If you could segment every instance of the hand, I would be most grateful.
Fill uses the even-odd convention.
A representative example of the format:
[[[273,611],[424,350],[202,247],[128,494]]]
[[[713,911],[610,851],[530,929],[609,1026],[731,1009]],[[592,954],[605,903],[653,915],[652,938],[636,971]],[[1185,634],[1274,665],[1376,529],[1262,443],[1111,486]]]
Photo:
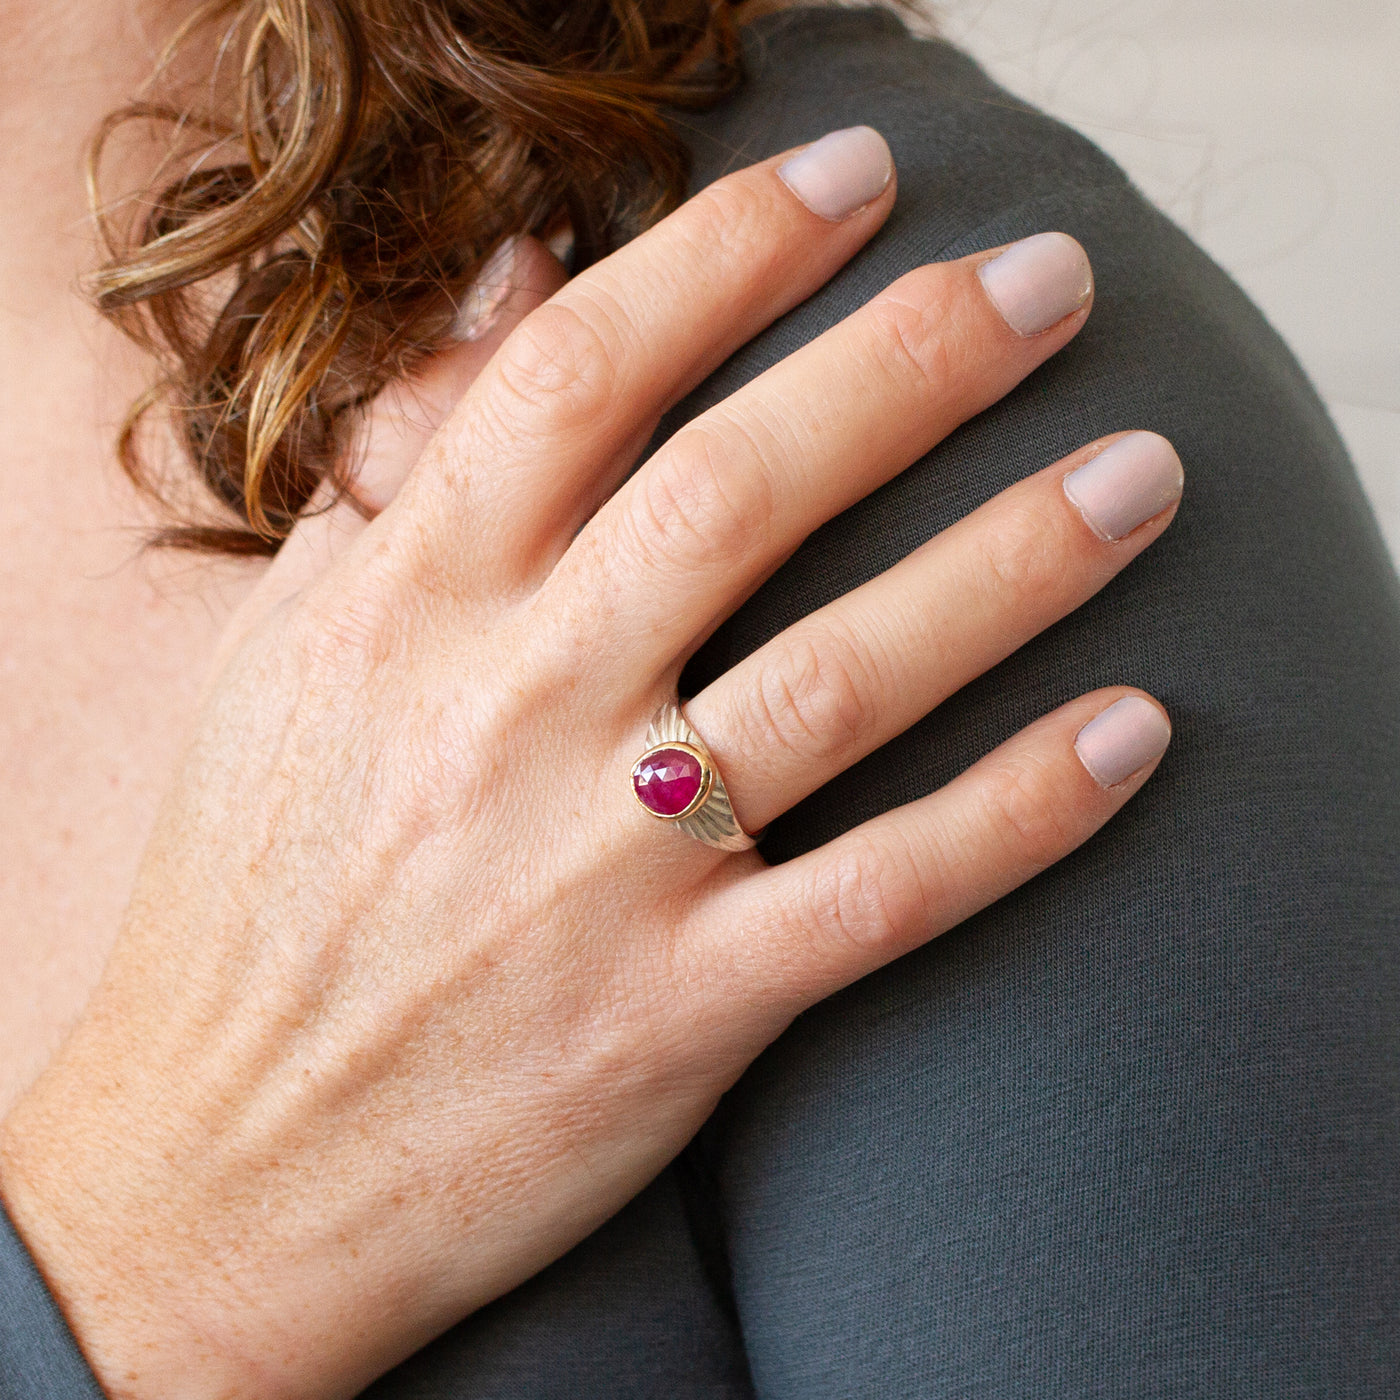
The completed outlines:
[[[368,525],[345,506],[310,519],[274,563],[230,644],[159,822],[107,975],[73,1041],[5,1125],[5,1198],[101,1380],[113,1396],[346,1397],[452,1323],[552,1261],[616,1210],[678,1151],[749,1062],[804,1008],[982,908],[1082,842],[1145,782],[1167,740],[1166,717],[1147,699],[1104,690],[1054,711],[938,791],[781,867],[703,847],[641,810],[628,783],[649,722],[696,645],[816,527],[902,469],[1069,341],[1089,313],[1089,276],[1082,249],[1059,235],[908,274],[854,315],[682,430],[621,486],[664,410],[757,331],[818,288],[880,227],[895,198],[883,142],[851,133],[726,178],[522,319],[423,447],[398,426],[417,461],[394,500]],[[1161,439],[1141,433],[1092,446],[1016,485],[873,582],[797,624],[688,703],[747,828],[756,830],[1095,592],[1164,529],[1175,508],[1180,466]]]

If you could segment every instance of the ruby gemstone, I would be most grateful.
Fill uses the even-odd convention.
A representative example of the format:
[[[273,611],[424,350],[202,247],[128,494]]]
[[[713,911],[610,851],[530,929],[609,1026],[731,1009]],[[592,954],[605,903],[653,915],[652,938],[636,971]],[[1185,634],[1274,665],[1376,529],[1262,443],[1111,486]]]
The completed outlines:
[[[635,793],[643,806],[660,817],[673,818],[678,816],[692,804],[699,793],[703,779],[702,766],[695,756],[684,750],[673,748],[662,748],[645,755],[633,768],[632,777]]]

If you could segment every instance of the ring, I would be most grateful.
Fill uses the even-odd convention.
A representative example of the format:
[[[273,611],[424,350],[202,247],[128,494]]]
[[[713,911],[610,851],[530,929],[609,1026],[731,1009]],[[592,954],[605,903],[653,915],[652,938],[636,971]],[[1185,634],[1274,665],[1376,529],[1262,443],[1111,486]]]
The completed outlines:
[[[654,715],[647,733],[647,748],[630,770],[633,795],[650,816],[672,823],[699,842],[730,852],[745,851],[756,844],[736,820],[726,788],[708,749],[674,702],[668,702]]]

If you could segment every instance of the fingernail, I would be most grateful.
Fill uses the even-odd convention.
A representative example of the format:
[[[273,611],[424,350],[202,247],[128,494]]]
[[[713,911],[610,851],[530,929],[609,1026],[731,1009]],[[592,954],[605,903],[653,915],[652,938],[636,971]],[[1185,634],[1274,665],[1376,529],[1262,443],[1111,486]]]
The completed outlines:
[[[1055,325],[1085,304],[1093,289],[1093,274],[1087,255],[1076,241],[1063,233],[1044,233],[1021,240],[977,270],[991,300],[1013,331],[1022,336],[1034,336]]]
[[[887,187],[893,172],[893,159],[884,138],[871,127],[859,126],[830,133],[785,162],[776,173],[811,212],[828,221],[841,221],[867,205]]]
[[[1099,786],[1110,788],[1130,777],[1147,764],[1157,760],[1165,751],[1171,738],[1171,725],[1159,708],[1141,697],[1130,696],[1116,701],[1080,730],[1075,741],[1075,749],[1083,765]]]
[[[458,341],[475,341],[486,335],[498,318],[508,297],[514,289],[512,276],[520,239],[513,236],[501,244],[483,264],[475,280],[461,301],[451,332],[452,338]]]
[[[1065,477],[1062,488],[1097,536],[1108,541],[1120,540],[1180,498],[1184,483],[1183,467],[1171,443],[1158,434],[1138,431],[1123,438]]]

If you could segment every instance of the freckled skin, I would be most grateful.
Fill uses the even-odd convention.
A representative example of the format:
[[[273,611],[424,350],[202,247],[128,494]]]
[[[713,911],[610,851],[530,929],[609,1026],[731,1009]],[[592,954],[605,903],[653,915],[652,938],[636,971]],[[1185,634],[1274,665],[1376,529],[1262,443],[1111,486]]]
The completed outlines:
[[[6,855],[0,1072],[11,1098],[51,1061],[0,1127],[0,1191],[100,1379],[121,1400],[254,1394],[276,1400],[347,1397],[460,1317],[526,1279],[614,1213],[682,1147],[744,1068],[803,1008],[964,918],[1086,839],[1151,772],[1105,792],[1074,757],[1073,736],[1122,691],[1082,696],[1024,731],[945,790],[782,868],[700,847],[640,814],[626,783],[650,714],[673,695],[682,654],[811,532],[1010,389],[1079,332],[1087,304],[1036,340],[1015,335],[983,294],[972,259],[920,270],[689,428],[622,485],[661,412],[762,326],[814,293],[876,232],[893,207],[895,180],[840,222],[802,205],[769,162],[734,175],[568,286],[544,249],[528,243],[498,327],[443,353],[405,393],[389,392],[372,410],[362,500],[308,517],[271,566],[137,558],[130,531],[150,519],[110,462],[111,426],[147,371],[75,298],[83,192],[52,146],[71,151],[145,75],[152,31],[127,7],[59,0],[31,30],[7,10],[0,93],[17,144],[0,168],[0,207],[28,217],[0,228],[1,716],[10,727],[0,797]],[[1073,461],[1050,466],[948,532],[948,540],[773,643],[817,658],[823,693],[756,685],[740,667],[691,702],[746,826],[755,830],[878,745],[1100,587],[1168,524],[1169,511],[1112,552],[1092,536],[1059,489]],[[1052,522],[1051,570],[983,570],[977,589],[955,590],[1031,502]],[[859,607],[910,620],[878,668],[860,650]],[[712,260],[657,299],[682,249]],[[752,260],[725,258],[734,219],[745,221]],[[917,641],[952,596],[936,658]],[[56,1055],[111,948],[106,975]]]

